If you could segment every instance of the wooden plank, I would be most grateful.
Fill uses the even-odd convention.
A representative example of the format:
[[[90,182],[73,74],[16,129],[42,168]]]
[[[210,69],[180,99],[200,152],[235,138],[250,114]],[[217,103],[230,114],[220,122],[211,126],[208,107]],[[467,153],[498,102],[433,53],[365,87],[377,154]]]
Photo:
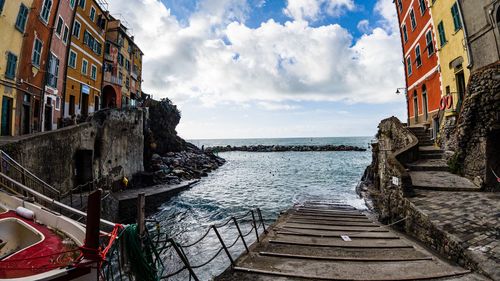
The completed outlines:
[[[289,254],[270,252],[259,252],[260,255],[266,256],[281,257],[287,258],[308,259],[320,260],[337,261],[342,261],[365,262],[395,262],[412,261],[429,260],[433,260],[433,257],[428,256],[420,257],[392,257],[376,258],[354,257],[343,257],[327,256],[329,257],[321,256],[299,255]]]
[[[289,223],[303,224],[316,225],[321,225],[340,226],[347,226],[366,227],[378,227],[380,226],[374,223],[354,223],[344,222],[346,223],[338,222],[331,222],[304,220],[290,220],[286,222]]]
[[[347,243],[342,245],[338,245],[322,243],[313,243],[297,242],[291,241],[277,240],[271,239],[270,238],[269,243],[280,244],[292,245],[303,246],[325,247],[340,248],[348,248],[371,249],[379,248],[386,249],[391,249],[410,248],[414,248],[413,246],[409,245],[359,245],[349,244]]]
[[[305,233],[301,233],[286,231],[278,231],[275,233],[285,235],[301,236],[320,237],[331,238],[335,237],[338,238],[342,236],[339,234],[334,234],[336,235],[330,234],[324,234],[326,235],[321,234]],[[353,239],[362,239],[360,238],[367,239],[400,239],[400,237],[396,236],[374,236],[352,235],[344,234],[347,235]]]
[[[283,228],[300,229],[322,230],[327,231],[346,231],[347,233],[352,232],[358,233],[367,232],[390,232],[389,230],[379,227],[376,228],[359,230],[350,228],[327,228],[318,226],[314,226],[308,227],[308,225],[300,226],[295,226],[285,225],[281,227]]]

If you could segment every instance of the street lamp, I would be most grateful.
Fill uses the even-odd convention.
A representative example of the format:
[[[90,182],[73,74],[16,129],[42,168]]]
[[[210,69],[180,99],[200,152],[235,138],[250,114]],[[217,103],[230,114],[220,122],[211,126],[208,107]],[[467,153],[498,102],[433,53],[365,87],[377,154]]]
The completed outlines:
[[[395,93],[399,95],[401,93],[400,90],[404,90],[405,95],[407,92],[407,88],[403,87],[400,88],[397,88],[396,92]]]
[[[400,87],[399,89],[398,87],[395,93],[396,94],[398,95],[402,92],[399,90],[403,90],[404,94],[405,94],[407,110],[407,126],[411,125],[410,124],[409,106],[408,95],[408,89],[405,87]]]

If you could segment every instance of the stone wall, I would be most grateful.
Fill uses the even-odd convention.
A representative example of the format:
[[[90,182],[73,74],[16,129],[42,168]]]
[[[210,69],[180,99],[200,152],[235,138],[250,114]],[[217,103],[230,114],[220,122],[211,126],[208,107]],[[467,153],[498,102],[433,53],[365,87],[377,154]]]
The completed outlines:
[[[374,207],[379,215],[379,220],[387,224],[391,223],[397,228],[411,235],[448,258],[470,269],[479,269],[478,264],[469,255],[456,237],[437,227],[428,216],[413,204],[408,198],[414,197],[411,179],[404,166],[407,163],[414,161],[418,156],[418,140],[407,128],[403,126],[397,118],[391,117],[380,122],[377,138],[378,142],[373,145],[372,164],[367,170],[372,175],[365,175],[366,180],[371,178],[371,182],[364,182],[367,187],[365,194],[369,195]]]
[[[79,184],[94,180],[108,184],[120,180],[123,176],[130,177],[136,173],[144,170],[143,159],[144,144],[143,127],[144,114],[142,109],[128,109],[124,110],[103,110],[95,113],[91,121],[86,123],[49,132],[37,134],[19,141],[2,146],[1,149],[40,178],[63,192],[67,191]]]
[[[491,148],[498,145],[498,140],[494,136],[500,129],[500,62],[481,69],[472,74],[467,88],[467,92],[459,118],[453,132],[449,133],[443,141],[442,145],[445,149],[454,151],[455,153],[450,163],[455,172],[473,180],[477,184],[483,186],[485,190],[493,190],[496,188],[492,179],[493,175],[491,169],[496,170],[497,174],[500,172],[500,166],[498,163],[499,156],[497,151]]]

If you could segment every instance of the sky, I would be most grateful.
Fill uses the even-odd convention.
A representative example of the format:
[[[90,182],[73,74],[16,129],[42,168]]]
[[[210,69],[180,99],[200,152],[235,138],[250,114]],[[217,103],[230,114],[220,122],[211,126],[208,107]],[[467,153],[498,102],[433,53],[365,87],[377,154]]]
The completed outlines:
[[[137,43],[144,53],[143,64],[143,91],[158,99],[167,97],[177,104],[182,113],[182,118],[177,130],[180,136],[188,139],[365,136],[375,135],[380,120],[392,116],[405,120],[406,108],[404,95],[395,95],[396,88],[404,86],[402,54],[395,7],[391,0],[128,0],[108,0],[110,12],[125,20]]]

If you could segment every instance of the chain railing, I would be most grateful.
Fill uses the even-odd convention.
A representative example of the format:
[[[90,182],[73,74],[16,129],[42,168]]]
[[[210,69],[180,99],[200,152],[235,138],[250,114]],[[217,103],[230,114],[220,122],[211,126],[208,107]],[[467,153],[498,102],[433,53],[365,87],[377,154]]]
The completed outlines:
[[[234,256],[238,242],[241,241],[244,247],[238,250],[249,252],[250,235],[255,235],[255,240],[260,241],[260,235],[267,232],[260,209],[248,211],[246,214],[238,217],[232,216],[222,223],[211,225],[204,234],[194,241],[183,244],[177,242],[166,233],[162,233],[159,224],[156,222],[156,232],[151,226],[142,239],[142,244],[147,244],[146,248],[152,248],[152,252],[150,264],[156,266],[157,279],[166,280],[177,277],[182,274],[188,274],[189,280],[200,281],[199,274],[201,270],[205,268],[224,252],[229,261],[229,266],[235,266],[236,256]],[[131,269],[127,266],[124,247],[129,247],[129,243],[125,245],[120,236],[110,253],[109,258],[106,262],[101,270],[101,275],[103,279],[107,281],[116,280],[133,280]],[[209,234],[215,234],[218,247],[212,250],[210,256],[206,257],[202,257],[204,252],[197,251],[190,255],[188,250],[195,247],[199,247],[205,240],[210,239]],[[229,233],[231,226],[236,236],[230,239],[223,239],[221,228],[223,228]],[[241,226],[245,221],[250,222],[250,226],[249,231],[243,232]],[[180,268],[173,268],[176,260],[180,263]],[[164,268],[167,265],[172,268]]]

